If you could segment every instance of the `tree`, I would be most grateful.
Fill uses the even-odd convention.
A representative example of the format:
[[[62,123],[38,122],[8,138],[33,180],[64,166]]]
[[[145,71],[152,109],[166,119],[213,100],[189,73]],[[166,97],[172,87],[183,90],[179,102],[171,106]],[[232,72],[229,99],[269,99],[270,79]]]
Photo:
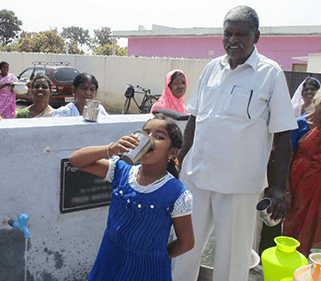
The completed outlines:
[[[23,32],[21,35],[21,39],[17,47],[17,51],[24,52],[33,52],[56,53],[65,53],[66,49],[65,40],[58,35],[57,29],[48,31],[44,31],[37,33],[33,33]],[[82,52],[78,49],[76,41],[72,39],[68,46],[70,54],[79,54]]]
[[[4,9],[0,11],[0,39],[3,45],[6,45],[12,41],[12,39],[16,37],[17,33],[21,30],[20,26],[22,25],[22,21],[18,20],[13,11],[9,11],[5,9]]]
[[[111,36],[111,31],[109,27],[103,27],[100,29],[94,30],[94,37],[92,41],[93,43],[92,47],[93,49],[93,54],[98,55],[112,55],[113,47],[113,42]],[[115,55],[120,56],[127,56],[127,48],[122,48],[118,45],[116,43],[115,48]]]
[[[62,37],[65,38],[72,39],[76,42],[80,44],[82,48],[83,43],[84,44],[90,45],[91,39],[89,34],[89,30],[86,30],[82,29],[84,28],[71,26],[72,27],[63,28],[63,32],[61,34]]]
[[[99,31],[99,29],[94,30],[94,33],[93,44],[97,45],[102,46],[109,44],[112,44],[112,40],[110,34],[111,36],[111,31],[109,27],[102,27]]]
[[[100,46],[95,49],[94,48],[93,54],[96,55],[112,55],[113,47],[114,46],[110,43],[103,46]],[[127,47],[120,47],[119,45],[115,45],[115,55],[118,56],[127,56]]]

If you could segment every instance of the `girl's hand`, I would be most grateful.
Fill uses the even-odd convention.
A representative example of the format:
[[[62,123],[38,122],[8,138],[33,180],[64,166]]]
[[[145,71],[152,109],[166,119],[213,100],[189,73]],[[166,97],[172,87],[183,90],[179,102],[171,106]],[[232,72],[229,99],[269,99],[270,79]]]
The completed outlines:
[[[112,155],[127,152],[130,150],[128,148],[134,149],[139,143],[139,138],[136,136],[132,134],[130,135],[121,137],[117,142],[110,145],[109,150],[109,154]]]

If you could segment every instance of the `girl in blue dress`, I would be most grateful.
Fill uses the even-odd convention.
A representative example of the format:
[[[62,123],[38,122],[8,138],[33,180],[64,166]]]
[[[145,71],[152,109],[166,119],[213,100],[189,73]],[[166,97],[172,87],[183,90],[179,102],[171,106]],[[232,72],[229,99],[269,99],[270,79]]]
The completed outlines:
[[[180,130],[173,120],[162,115],[156,115],[154,119],[147,121],[142,130],[153,138],[155,145],[140,160],[141,164],[132,167],[116,156],[109,156],[128,152],[128,148],[135,148],[138,144],[138,139],[135,135],[124,136],[111,145],[86,147],[73,153],[70,158],[70,163],[79,169],[106,179],[112,183],[113,191],[106,228],[98,255],[87,280],[102,281],[163,281],[172,280],[170,259],[178,256],[192,249],[194,245],[194,238],[191,218],[192,208],[192,195],[178,179],[178,174],[174,160],[182,144],[182,135]],[[177,238],[168,244],[168,240],[172,223],[174,228]]]

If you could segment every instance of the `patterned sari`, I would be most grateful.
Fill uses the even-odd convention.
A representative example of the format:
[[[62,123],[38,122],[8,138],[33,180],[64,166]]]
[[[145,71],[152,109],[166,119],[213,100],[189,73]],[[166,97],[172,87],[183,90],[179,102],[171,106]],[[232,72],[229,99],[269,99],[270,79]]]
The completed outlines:
[[[290,210],[288,210],[283,227],[283,235],[289,236],[298,240],[301,244],[297,250],[307,256],[308,256],[311,248],[319,247],[321,242],[321,124],[309,132],[300,139],[297,151],[293,156],[290,177],[292,197],[292,205]]]
[[[15,116],[16,112],[15,113],[16,107],[15,94],[11,91],[11,87],[7,86],[0,90],[0,116],[5,119],[12,118]],[[11,82],[15,82],[19,80],[13,74],[9,73],[4,77],[0,76],[0,84],[5,84]]]

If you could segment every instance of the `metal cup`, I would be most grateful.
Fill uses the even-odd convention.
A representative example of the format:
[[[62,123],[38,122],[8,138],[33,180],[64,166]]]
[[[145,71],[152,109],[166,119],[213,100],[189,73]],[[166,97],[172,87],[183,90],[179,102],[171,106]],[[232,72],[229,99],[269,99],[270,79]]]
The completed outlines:
[[[83,117],[86,121],[90,121],[94,122],[97,121],[99,112],[99,106],[100,102],[96,100],[91,100],[87,99],[86,102],[86,104],[83,111]]]
[[[133,149],[129,148],[129,152],[126,152],[122,154],[121,159],[123,160],[130,165],[132,165],[136,164],[147,151],[155,144],[153,139],[148,135],[144,132],[139,130],[134,132],[134,135],[138,137],[139,139],[139,145]]]
[[[267,226],[271,227],[275,226],[280,223],[282,219],[275,220],[271,219],[271,214],[267,213],[267,209],[269,208],[272,203],[272,201],[270,198],[264,197],[266,198],[263,198],[257,203],[256,208],[257,211],[259,216],[262,220]]]

